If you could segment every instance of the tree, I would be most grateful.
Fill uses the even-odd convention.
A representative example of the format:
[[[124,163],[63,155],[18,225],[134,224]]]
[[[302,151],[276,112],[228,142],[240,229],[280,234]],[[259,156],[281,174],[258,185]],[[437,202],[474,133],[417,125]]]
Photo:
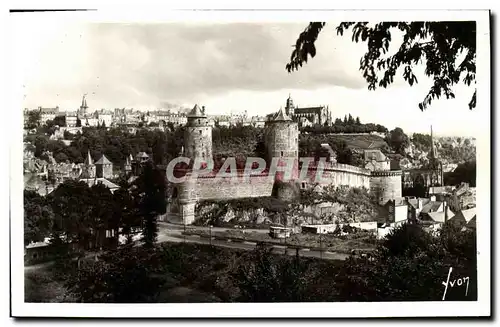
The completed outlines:
[[[353,125],[355,121],[354,120],[354,119],[351,114],[349,114],[348,119],[348,123],[349,125]]]
[[[41,114],[39,110],[32,110],[28,112],[28,117],[27,126],[25,126],[29,129],[31,129],[39,127],[40,124]]]
[[[401,128],[397,127],[393,130],[392,130],[386,138],[386,141],[391,148],[397,153],[403,155],[404,155],[405,151],[405,148],[409,146],[409,139],[408,137]]]
[[[45,238],[50,236],[54,222],[54,213],[48,201],[35,192],[31,191],[24,191],[24,243],[27,245],[32,242],[42,242]]]
[[[59,115],[61,116],[56,116],[53,121],[54,125],[56,125],[60,127],[62,127],[66,126],[66,117],[63,115]]]
[[[163,171],[157,168],[149,161],[145,166],[142,173],[136,181],[135,185],[137,186],[134,195],[138,203],[139,211],[143,218],[143,241],[147,247],[152,247],[156,241],[158,232],[157,221],[157,216],[166,213],[166,179]]]
[[[82,126],[80,118],[77,118],[76,127],[81,127]]]
[[[298,258],[282,257],[279,261],[274,259],[270,249],[256,249],[252,259],[248,264],[240,267],[236,273],[232,276],[239,287],[241,294],[238,300],[242,302],[300,302],[305,300],[307,294],[305,287],[307,281],[304,273],[307,267],[300,262]]]
[[[361,125],[360,119],[359,116],[357,117],[356,118],[355,124],[357,125]]]
[[[439,235],[433,236],[422,229],[418,224],[406,224],[401,227],[395,229],[379,244],[374,252],[368,257],[358,257],[352,256],[342,264],[342,267],[335,279],[335,285],[342,299],[349,301],[421,301],[426,300],[437,301],[442,299],[444,288],[440,281],[446,281],[448,270],[452,266],[455,276],[470,276],[470,284],[467,298],[465,294],[465,288],[448,288],[446,299],[452,301],[477,300],[476,246],[475,234],[471,232],[464,232],[445,225]]]
[[[461,82],[468,86],[475,84],[476,64],[476,21],[457,21],[451,22],[437,21],[435,22],[383,22],[372,25],[366,22],[343,22],[336,27],[337,34],[342,36],[346,31],[352,28],[352,42],[366,41],[369,49],[360,60],[360,68],[367,83],[369,90],[374,90],[378,87],[386,87],[393,83],[395,76],[399,69],[403,68],[403,78],[411,86],[419,82],[413,72],[414,67],[421,63],[425,63],[425,74],[433,79],[433,84],[428,93],[419,105],[420,110],[426,109],[434,99],[444,96],[448,99],[456,97],[451,88]],[[288,73],[296,70],[307,62],[309,55],[313,58],[316,54],[315,41],[326,23],[322,22],[311,22],[299,36],[289,62],[286,66]],[[394,30],[399,30],[404,34],[402,43],[395,54],[391,56],[382,56],[387,54]],[[470,110],[476,107],[476,88],[469,103]],[[465,58],[458,63],[457,60],[462,54]]]

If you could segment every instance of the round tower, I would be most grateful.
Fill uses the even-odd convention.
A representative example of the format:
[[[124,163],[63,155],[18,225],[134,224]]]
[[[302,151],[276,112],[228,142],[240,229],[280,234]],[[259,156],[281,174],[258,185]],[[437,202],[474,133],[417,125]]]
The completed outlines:
[[[280,185],[275,185],[274,195],[280,198],[282,194],[287,201],[293,198],[296,192],[293,192],[298,175],[299,168],[298,165],[298,139],[299,135],[298,124],[294,122],[283,112],[281,107],[277,114],[271,120],[266,123],[265,136],[265,141],[267,152],[267,156],[266,161],[269,168],[270,174],[276,181]],[[283,177],[287,177],[286,173],[280,171],[280,166],[287,166],[291,173],[288,178],[283,179]]]
[[[184,155],[192,160],[199,159],[203,160],[212,159],[212,127],[208,125],[208,120],[204,108],[202,109],[196,104],[187,116],[187,122],[184,139],[185,140],[184,149],[185,150]]]
[[[388,201],[402,196],[402,171],[392,171],[389,170],[385,171],[372,171],[370,179],[370,192],[376,196],[377,200],[380,205],[385,205]]]

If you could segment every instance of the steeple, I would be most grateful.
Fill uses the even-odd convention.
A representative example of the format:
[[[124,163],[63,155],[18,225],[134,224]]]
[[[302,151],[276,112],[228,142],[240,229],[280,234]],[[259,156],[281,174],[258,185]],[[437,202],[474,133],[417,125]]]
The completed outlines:
[[[432,159],[436,159],[436,154],[434,144],[433,133],[432,124],[431,127],[431,151],[430,156]]]
[[[86,157],[85,164],[87,166],[89,166],[93,164],[93,162],[92,158],[90,154],[90,150],[88,150],[87,159]]]
[[[293,100],[291,97],[291,95],[290,93],[286,103],[285,111],[288,116],[293,117],[294,113],[294,109],[295,109],[294,105]]]
[[[86,98],[86,94],[84,94],[82,98],[81,110],[82,109],[86,109],[88,108]]]

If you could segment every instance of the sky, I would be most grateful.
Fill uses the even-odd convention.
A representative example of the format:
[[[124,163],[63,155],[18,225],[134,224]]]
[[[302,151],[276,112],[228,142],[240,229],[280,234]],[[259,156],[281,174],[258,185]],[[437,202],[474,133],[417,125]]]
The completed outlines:
[[[26,20],[17,20],[12,31],[12,53],[16,58],[23,85],[23,108],[58,107],[63,110],[76,110],[81,102],[82,95],[86,93],[90,110],[105,108],[134,108],[143,110],[181,106],[192,107],[196,104],[204,105],[208,114],[240,113],[246,110],[249,116],[264,115],[278,110],[290,95],[298,107],[328,105],[335,119],[350,113],[362,121],[382,124],[390,129],[400,127],[407,132],[429,132],[431,124],[436,135],[474,136],[480,128],[477,110],[469,110],[467,106],[474,90],[461,85],[455,87],[456,100],[436,100],[424,113],[417,107],[427,93],[431,81],[423,75],[423,69],[418,69],[418,85],[411,87],[400,77],[389,88],[369,91],[359,69],[359,61],[366,50],[366,43],[352,43],[350,35],[342,37],[336,35],[334,22],[328,23],[316,42],[317,55],[296,72],[288,73],[285,68],[298,35],[307,26],[307,22],[293,23],[166,23],[156,24],[88,23],[51,20],[31,24]],[[395,35],[394,42],[401,36]]]

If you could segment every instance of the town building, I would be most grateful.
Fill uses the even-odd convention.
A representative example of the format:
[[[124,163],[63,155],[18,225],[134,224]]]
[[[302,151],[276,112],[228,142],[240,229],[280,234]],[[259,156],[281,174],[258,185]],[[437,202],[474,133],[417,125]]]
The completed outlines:
[[[289,96],[286,102],[285,112],[291,119],[299,124],[299,128],[313,125],[332,126],[332,118],[331,113],[328,106],[306,107],[299,107],[294,104],[293,100],[290,95]]]
[[[443,186],[443,166],[441,162],[438,157],[434,143],[433,133],[431,125],[431,149],[427,157],[428,161],[422,168],[406,169],[403,172],[403,182],[404,188],[413,188],[417,186],[421,186],[428,191],[429,187],[438,186]]]

